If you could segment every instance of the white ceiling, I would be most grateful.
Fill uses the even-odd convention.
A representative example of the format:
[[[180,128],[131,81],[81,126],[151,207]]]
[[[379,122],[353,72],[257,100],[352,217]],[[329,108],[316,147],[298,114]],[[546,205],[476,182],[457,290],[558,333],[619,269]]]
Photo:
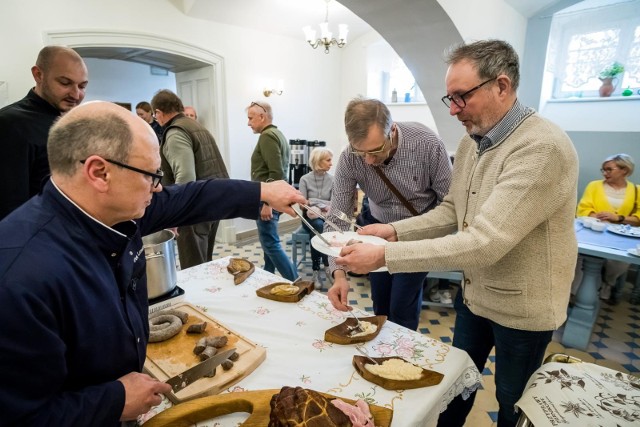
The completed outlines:
[[[325,0],[169,0],[181,11],[191,17],[243,27],[288,37],[303,37],[302,26],[309,25],[318,30],[317,25],[325,20]],[[331,30],[337,33],[337,25],[343,23],[349,25],[349,39],[355,39],[372,29],[369,25],[336,0],[330,0],[329,5],[329,21]],[[528,17],[559,0],[504,0],[520,13]]]
[[[254,29],[272,34],[302,39],[304,35],[301,28],[306,25],[311,25],[319,34],[318,24],[325,21],[326,0],[167,0],[183,13],[194,18]],[[76,48],[81,56],[105,59],[115,59],[136,62],[160,67],[176,72],[199,68],[205,65],[197,61],[166,53],[139,49],[100,47],[98,48]],[[330,0],[329,5],[329,21],[331,30],[337,33],[337,25],[344,23],[350,27],[348,39],[353,40],[372,30],[369,25],[336,0]],[[558,0],[504,0],[525,16],[530,16]]]

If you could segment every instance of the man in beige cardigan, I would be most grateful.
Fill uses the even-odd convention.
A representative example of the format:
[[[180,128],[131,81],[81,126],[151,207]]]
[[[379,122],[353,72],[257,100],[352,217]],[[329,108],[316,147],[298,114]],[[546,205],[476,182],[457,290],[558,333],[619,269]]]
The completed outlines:
[[[481,372],[492,348],[496,349],[496,395],[499,405],[498,426],[514,426],[517,421],[514,405],[522,393],[528,379],[540,365],[553,331],[564,323],[577,254],[577,245],[573,225],[576,203],[578,164],[576,152],[569,138],[562,130],[519,102],[516,93],[519,82],[518,56],[508,43],[492,39],[459,46],[449,54],[446,80],[447,95],[441,99],[469,133],[460,142],[456,155],[450,192],[439,206],[425,214],[389,224],[376,224],[365,227],[363,233],[380,236],[392,242],[383,247],[361,244],[345,247],[337,263],[356,273],[365,273],[386,265],[391,273],[404,272],[462,270],[464,274],[463,290],[456,296],[455,307],[457,313],[453,345],[467,351]],[[440,426],[462,426],[473,404],[475,393],[465,401],[459,395],[439,418]],[[347,310],[347,296],[345,291],[328,294],[335,308]]]

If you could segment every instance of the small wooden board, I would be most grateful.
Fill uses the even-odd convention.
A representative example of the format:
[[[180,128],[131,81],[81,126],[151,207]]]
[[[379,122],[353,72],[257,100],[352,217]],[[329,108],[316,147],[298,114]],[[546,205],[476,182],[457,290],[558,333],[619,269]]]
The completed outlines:
[[[263,390],[228,393],[200,398],[174,406],[162,412],[145,422],[145,427],[163,427],[190,426],[196,423],[208,420],[225,415],[238,412],[244,412],[252,414],[240,426],[247,427],[265,427],[269,424],[270,406],[270,401],[273,395],[279,393],[279,389]],[[374,418],[375,425],[381,427],[390,427],[394,410],[370,404],[370,410]],[[356,402],[350,399],[339,398],[351,404]],[[320,393],[327,397],[336,397],[325,393]]]
[[[183,303],[170,308],[190,314],[188,321],[177,335],[165,341],[148,344],[144,370],[160,381],[164,381],[200,363],[199,357],[192,352],[197,342],[203,337],[224,335],[228,337],[227,345],[218,351],[236,348],[239,358],[230,370],[224,371],[221,366],[216,369],[216,376],[209,378],[201,378],[177,393],[171,393],[166,396],[175,403],[207,395],[216,394],[236,383],[256,369],[266,358],[266,349],[257,345],[243,336],[229,329],[207,314],[189,303]],[[186,334],[189,325],[202,322],[207,321],[207,326],[205,332],[201,334]]]
[[[234,284],[238,285],[247,279],[255,270],[255,265],[249,261],[243,258],[231,258],[227,267],[227,271],[234,276]]]
[[[363,378],[388,390],[402,390],[419,388],[431,386],[439,384],[444,376],[443,374],[437,372],[422,368],[422,375],[420,379],[412,380],[395,380],[381,377],[371,372],[365,368],[365,364],[373,364],[368,358],[358,355],[354,355],[352,363],[356,370]],[[405,360],[399,357],[371,357],[374,360],[382,364],[385,360],[395,359]]]
[[[348,326],[355,326],[357,323],[355,318],[347,318],[344,322],[325,331],[324,341],[345,345],[354,344],[367,342],[375,338],[380,333],[381,329],[387,318],[385,315],[378,315],[370,317],[362,317],[358,319],[361,321],[367,321],[377,326],[376,332],[371,334],[357,337],[349,337],[350,331]]]
[[[275,295],[270,293],[271,289],[277,286],[289,284],[288,282],[279,282],[268,285],[257,290],[256,291],[257,296],[268,299],[281,302],[297,302],[299,301],[314,290],[314,283],[310,281],[299,281],[292,284],[300,289],[297,293],[289,295]]]

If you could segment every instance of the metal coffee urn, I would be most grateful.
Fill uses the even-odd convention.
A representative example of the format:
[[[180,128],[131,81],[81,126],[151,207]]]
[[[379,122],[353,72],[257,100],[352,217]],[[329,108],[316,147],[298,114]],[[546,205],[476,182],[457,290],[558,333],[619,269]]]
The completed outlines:
[[[295,139],[289,141],[290,147],[289,177],[289,183],[297,188],[301,177],[307,173],[308,169],[308,160],[307,141],[305,140]]]
[[[289,183],[298,189],[300,179],[302,176],[311,171],[309,160],[311,151],[317,147],[326,146],[326,141],[294,139],[289,141],[290,147]]]

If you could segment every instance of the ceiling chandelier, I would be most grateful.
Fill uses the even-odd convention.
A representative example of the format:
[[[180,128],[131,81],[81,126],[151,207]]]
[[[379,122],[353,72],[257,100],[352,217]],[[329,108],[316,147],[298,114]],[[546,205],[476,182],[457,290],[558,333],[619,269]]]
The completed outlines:
[[[328,16],[329,10],[329,3],[331,0],[326,0],[326,8],[325,21],[319,25],[320,27],[320,38],[316,39],[316,31],[311,29],[311,26],[305,26],[303,29],[306,41],[315,49],[319,46],[323,46],[325,54],[329,54],[329,49],[331,45],[335,45],[340,48],[344,47],[347,42],[348,27],[345,23],[338,26],[339,30],[338,38],[333,38],[332,34],[329,30]]]

